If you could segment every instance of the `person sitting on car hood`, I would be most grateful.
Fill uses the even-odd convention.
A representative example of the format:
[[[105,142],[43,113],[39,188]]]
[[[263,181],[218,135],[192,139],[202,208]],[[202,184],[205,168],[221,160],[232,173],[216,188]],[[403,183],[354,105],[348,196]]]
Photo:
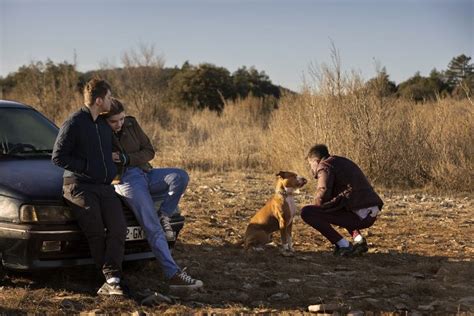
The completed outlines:
[[[53,163],[65,170],[63,178],[63,195],[86,238],[88,242],[91,254],[97,266],[101,268],[106,280],[103,286],[98,291],[98,295],[124,295],[121,283],[122,265],[126,235],[126,224],[121,203],[111,183],[116,174],[117,169],[112,159],[112,140],[113,134],[111,128],[99,113],[109,111],[111,102],[111,86],[104,80],[93,79],[87,83],[84,89],[84,97],[85,105],[66,120],[61,127],[53,148],[52,159]]]
[[[173,241],[175,237],[170,222],[170,218],[177,209],[178,203],[188,184],[189,177],[186,171],[176,168],[152,168],[149,162],[154,158],[155,152],[149,139],[143,131],[135,118],[130,116],[126,116],[123,104],[118,99],[113,99],[109,112],[104,115],[115,134],[113,160],[119,165],[120,177],[115,185],[115,190],[126,199],[140,224],[144,228],[146,236],[152,250],[162,267],[165,276],[169,281],[169,288],[174,289],[196,289],[203,286],[203,282],[192,278],[184,271],[180,269],[171,256],[167,240]],[[152,195],[162,195],[166,196],[160,207],[161,222],[156,211]]]

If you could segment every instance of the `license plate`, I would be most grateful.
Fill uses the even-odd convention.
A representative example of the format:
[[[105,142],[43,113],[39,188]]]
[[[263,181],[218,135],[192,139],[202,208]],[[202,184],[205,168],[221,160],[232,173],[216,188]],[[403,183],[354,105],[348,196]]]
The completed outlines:
[[[131,240],[143,240],[146,238],[145,233],[142,227],[140,226],[133,226],[131,227],[127,227],[127,231],[126,240],[130,241]]]

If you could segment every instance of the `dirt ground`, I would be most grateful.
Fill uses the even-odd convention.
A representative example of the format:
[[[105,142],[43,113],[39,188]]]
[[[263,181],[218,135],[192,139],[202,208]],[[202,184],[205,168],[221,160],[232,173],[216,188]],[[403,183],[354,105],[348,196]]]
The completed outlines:
[[[274,239],[276,245],[270,245],[262,252],[244,252],[239,244],[249,219],[273,193],[274,176],[266,174],[240,173],[191,173],[191,182],[181,204],[182,213],[186,216],[186,224],[173,251],[176,261],[193,276],[203,280],[205,287],[196,293],[169,293],[162,278],[159,266],[154,260],[125,265],[125,275],[136,298],[117,301],[97,297],[95,293],[101,284],[101,280],[93,267],[53,270],[30,274],[20,274],[0,270],[0,313],[117,313],[160,314],[167,313],[190,314],[275,314],[279,313],[294,314],[308,313],[308,306],[322,303],[338,305],[336,314],[344,315],[350,311],[361,311],[368,315],[449,315],[463,315],[474,314],[474,206],[472,193],[442,196],[419,192],[407,192],[379,190],[386,204],[374,226],[362,232],[368,239],[370,251],[358,258],[337,258],[332,255],[330,244],[317,232],[297,218],[294,228],[295,255],[290,257],[282,256],[278,248],[279,243],[276,233]],[[298,207],[310,203],[315,183],[311,181],[296,197]],[[155,291],[172,297],[173,304],[157,300],[142,306],[141,299]]]

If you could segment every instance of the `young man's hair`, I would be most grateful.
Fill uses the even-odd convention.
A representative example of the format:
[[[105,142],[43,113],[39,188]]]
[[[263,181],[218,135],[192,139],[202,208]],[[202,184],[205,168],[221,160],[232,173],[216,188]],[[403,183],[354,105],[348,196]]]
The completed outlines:
[[[327,146],[323,144],[317,144],[313,146],[312,146],[309,151],[307,157],[308,158],[315,158],[319,159],[326,158],[330,156]]]
[[[83,93],[84,97],[84,101],[86,105],[90,106],[94,104],[97,98],[104,98],[107,94],[107,92],[111,90],[110,84],[106,81],[98,78],[94,78],[87,82],[87,83],[84,88]]]
[[[125,111],[124,106],[122,103],[122,102],[115,98],[111,98],[111,103],[110,110],[106,113],[104,115],[105,118],[108,118],[117,114],[121,113]]]

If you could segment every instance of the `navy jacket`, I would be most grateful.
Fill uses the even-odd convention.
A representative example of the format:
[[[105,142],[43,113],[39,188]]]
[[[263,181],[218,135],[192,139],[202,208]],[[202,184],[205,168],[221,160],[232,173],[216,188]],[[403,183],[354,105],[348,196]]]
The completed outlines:
[[[99,116],[94,123],[92,116],[88,107],[84,106],[68,118],[61,127],[53,148],[52,160],[54,164],[62,168],[66,169],[64,173],[65,183],[77,182],[82,183],[109,184],[115,176],[117,171],[116,166],[113,162],[112,157],[112,131],[105,119]]]

